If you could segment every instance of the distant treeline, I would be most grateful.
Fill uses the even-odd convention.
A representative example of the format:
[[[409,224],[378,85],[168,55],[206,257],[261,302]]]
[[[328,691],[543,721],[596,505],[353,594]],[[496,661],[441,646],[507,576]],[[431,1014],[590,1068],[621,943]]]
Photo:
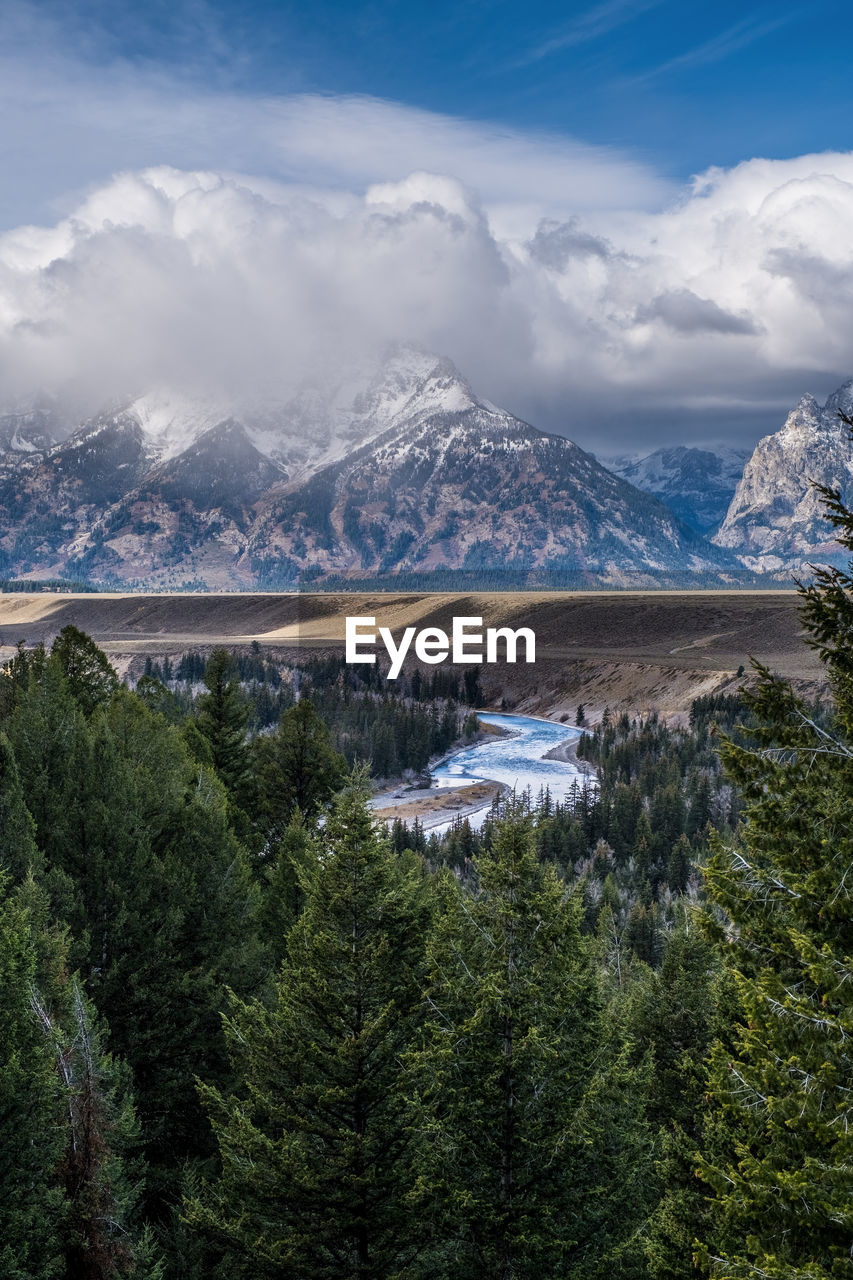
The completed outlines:
[[[11,579],[0,578],[0,593],[36,593],[40,592],[65,593],[95,593],[100,590],[99,586],[87,580],[66,579],[60,578],[31,580]]]
[[[390,686],[376,667],[364,665],[356,667],[336,656],[308,659],[296,668],[273,662],[256,643],[249,651],[234,652],[229,659],[231,677],[238,683],[249,732],[256,733],[275,725],[295,701],[295,690],[310,701],[319,718],[327,727],[333,744],[350,766],[361,760],[376,778],[398,777],[408,770],[424,772],[431,757],[443,754],[460,738],[470,741],[477,731],[476,718],[466,709],[482,704],[483,694],[477,669],[434,668],[428,674],[416,669]],[[189,651],[176,660],[146,658],[143,674],[145,697],[159,697],[159,708],[174,718],[192,715],[200,696],[204,699],[210,660],[196,651]],[[158,681],[164,687],[159,695],[152,693]]]
[[[286,584],[271,578],[259,578],[258,590],[284,589],[305,592],[367,592],[434,591],[453,592],[484,591],[554,591],[683,590],[779,588],[778,578],[757,574],[747,569],[703,573],[689,572],[664,572],[620,573],[618,582],[593,571],[554,569],[505,570],[496,569],[453,569],[424,572],[401,571],[360,577],[304,571]]]

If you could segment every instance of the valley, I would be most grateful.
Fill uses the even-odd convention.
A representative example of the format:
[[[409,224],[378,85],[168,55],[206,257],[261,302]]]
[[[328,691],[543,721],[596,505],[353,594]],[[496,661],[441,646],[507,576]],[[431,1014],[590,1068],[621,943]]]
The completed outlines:
[[[816,655],[802,643],[796,591],[624,592],[340,593],[0,594],[0,654],[6,659],[19,639],[31,644],[50,640],[69,622],[93,636],[122,674],[138,673],[146,655],[175,657],[191,649],[207,651],[218,645],[239,649],[255,645],[291,664],[302,654],[344,653],[346,616],[372,615],[397,636],[408,626],[451,628],[453,616],[482,616],[484,626],[531,627],[537,635],[536,664],[482,666],[481,677],[488,705],[518,712],[543,715],[574,725],[578,703],[584,706],[587,720],[594,723],[605,708],[632,713],[656,708],[670,720],[683,717],[695,696],[738,688],[753,656],[794,681],[801,691],[814,695],[821,688],[822,670]]]

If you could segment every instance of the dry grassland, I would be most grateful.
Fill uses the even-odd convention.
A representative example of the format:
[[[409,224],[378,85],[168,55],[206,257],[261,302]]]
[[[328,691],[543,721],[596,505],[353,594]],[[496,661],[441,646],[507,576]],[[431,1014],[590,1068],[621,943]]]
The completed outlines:
[[[537,635],[537,664],[482,667],[483,682],[490,704],[573,720],[578,702],[583,702],[589,719],[596,719],[605,705],[634,712],[655,707],[668,716],[678,716],[699,693],[738,687],[736,671],[754,656],[793,680],[807,693],[820,689],[822,672],[816,656],[804,645],[794,591],[742,592],[682,592],[306,594],[178,594],[0,595],[0,653],[7,657],[16,641],[48,641],[68,622],[88,631],[123,671],[137,655],[176,656],[190,648],[243,647],[254,642],[284,657],[343,650],[345,616],[372,616],[398,634],[405,627],[438,626],[450,632],[454,615],[482,616],[484,626],[531,626]]]

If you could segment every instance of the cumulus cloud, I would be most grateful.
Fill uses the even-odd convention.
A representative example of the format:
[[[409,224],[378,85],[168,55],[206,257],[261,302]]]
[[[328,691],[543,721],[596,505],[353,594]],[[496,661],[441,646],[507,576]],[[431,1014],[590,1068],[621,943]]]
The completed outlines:
[[[20,227],[0,238],[0,383],[7,396],[76,385],[101,398],[162,384],[248,397],[286,395],[302,383],[374,359],[389,342],[413,342],[453,357],[481,393],[539,424],[601,448],[603,427],[613,444],[646,443],[687,434],[716,438],[772,427],[789,400],[807,389],[823,395],[853,367],[853,233],[853,155],[822,155],[781,162],[756,161],[706,174],[659,213],[588,212],[559,222],[550,217],[521,237],[499,231],[480,192],[450,176],[421,171],[355,191],[311,195],[282,184],[162,167],[120,175],[89,193],[67,217],[48,227]]]

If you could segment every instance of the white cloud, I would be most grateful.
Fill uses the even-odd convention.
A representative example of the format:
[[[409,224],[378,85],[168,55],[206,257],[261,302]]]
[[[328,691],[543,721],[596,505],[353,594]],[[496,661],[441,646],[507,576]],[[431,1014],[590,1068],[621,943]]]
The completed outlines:
[[[701,430],[718,436],[750,414],[777,413],[800,391],[826,392],[853,364],[853,155],[822,155],[781,162],[754,161],[704,175],[660,213],[589,212],[564,223],[547,219],[522,239],[497,233],[486,201],[455,178],[421,172],[367,190],[313,198],[286,185],[162,167],[118,176],[84,197],[71,215],[51,228],[20,227],[0,239],[0,383],[11,393],[78,382],[100,397],[165,382],[192,391],[217,385],[236,395],[281,394],[308,377],[373,357],[388,341],[412,341],[452,356],[482,394],[596,448],[604,422],[615,440],[650,442],[677,418],[683,435],[689,414],[704,413]]]
[[[36,22],[33,9],[11,2],[0,15],[0,165],[7,178],[0,193],[0,224],[13,227],[0,241],[0,398],[77,383],[98,399],[166,381],[193,390],[217,383],[238,394],[287,390],[304,376],[370,357],[389,341],[410,340],[452,356],[481,393],[541,425],[568,433],[591,447],[761,432],[805,389],[822,395],[853,369],[853,154],[810,155],[785,161],[749,160],[731,170],[711,169],[680,192],[637,158],[568,138],[510,130],[371,99],[295,93],[278,97],[235,94],[198,66],[181,79],[153,66],[131,66]],[[588,10],[583,31],[629,16],[647,1],[609,0]]]
[[[369,185],[401,181],[415,169],[445,174],[477,191],[493,212],[518,223],[532,212],[562,216],[588,208],[652,208],[668,195],[671,186],[650,165],[626,153],[561,135],[527,132],[487,122],[468,121],[370,97],[291,92],[277,96],[234,91],[219,84],[215,68],[191,67],[180,75],[163,67],[101,56],[34,16],[33,9],[10,0],[9,12],[18,17],[17,25],[0,9],[0,172],[15,176],[0,189],[0,227],[44,217],[66,194],[104,183],[116,172],[168,165],[182,169],[245,173],[302,187],[363,192]]]

